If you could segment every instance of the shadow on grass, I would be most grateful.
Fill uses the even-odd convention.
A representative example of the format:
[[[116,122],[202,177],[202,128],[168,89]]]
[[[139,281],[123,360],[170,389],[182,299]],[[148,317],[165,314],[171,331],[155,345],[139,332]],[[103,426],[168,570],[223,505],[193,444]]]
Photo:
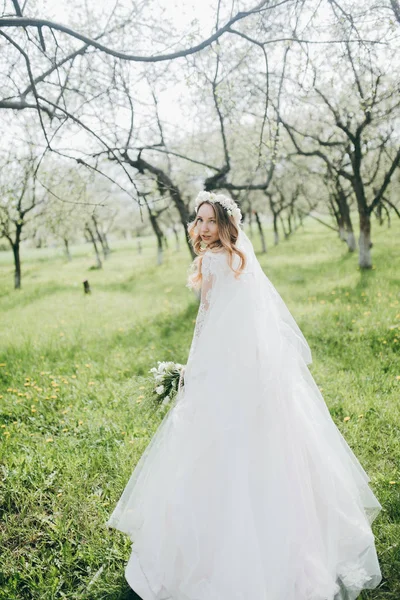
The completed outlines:
[[[66,285],[54,284],[45,283],[43,286],[28,290],[25,290],[23,286],[21,290],[8,290],[3,293],[0,292],[0,297],[3,298],[1,305],[1,309],[2,311],[18,309],[22,308],[32,303],[54,295],[60,293],[66,293],[71,291],[71,287]]]
[[[350,274],[357,267],[351,263],[351,259],[354,259],[354,255],[350,255],[347,253],[340,258],[327,258],[319,260],[309,266],[304,265],[301,256],[296,256],[296,262],[292,262],[292,257],[290,257],[290,262],[284,265],[280,264],[276,265],[272,264],[268,264],[267,259],[263,260],[267,255],[258,255],[262,268],[267,276],[273,278],[277,282],[282,279],[282,273],[284,273],[284,281],[301,285],[307,282],[312,281],[323,276],[330,278],[333,285],[338,283],[338,267],[343,269],[340,274],[342,275],[347,274],[347,269],[351,269]]]

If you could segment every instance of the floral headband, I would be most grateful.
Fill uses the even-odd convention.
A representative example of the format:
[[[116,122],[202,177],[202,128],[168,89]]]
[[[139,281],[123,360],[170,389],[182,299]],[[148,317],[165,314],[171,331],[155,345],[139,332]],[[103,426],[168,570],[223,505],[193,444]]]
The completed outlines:
[[[201,191],[198,195],[195,201],[195,208],[196,214],[200,205],[204,202],[208,202],[213,203],[218,202],[226,211],[228,215],[234,218],[236,225],[240,225],[239,224],[242,218],[242,214],[237,204],[230,198],[222,194],[215,194],[211,192]]]

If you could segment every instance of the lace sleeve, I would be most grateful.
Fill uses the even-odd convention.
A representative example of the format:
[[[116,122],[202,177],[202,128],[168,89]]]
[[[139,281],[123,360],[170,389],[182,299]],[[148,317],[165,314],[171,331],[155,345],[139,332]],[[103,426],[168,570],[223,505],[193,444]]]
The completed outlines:
[[[194,351],[195,346],[203,328],[210,306],[213,288],[215,281],[215,275],[213,265],[213,257],[206,253],[203,258],[201,271],[202,273],[202,283],[201,288],[200,303],[197,316],[191,349],[189,356],[190,358]]]
[[[205,318],[210,306],[211,296],[215,277],[212,271],[212,257],[206,254],[203,259],[202,266],[202,278],[201,295],[200,304],[196,321],[195,336],[199,336],[204,323]]]

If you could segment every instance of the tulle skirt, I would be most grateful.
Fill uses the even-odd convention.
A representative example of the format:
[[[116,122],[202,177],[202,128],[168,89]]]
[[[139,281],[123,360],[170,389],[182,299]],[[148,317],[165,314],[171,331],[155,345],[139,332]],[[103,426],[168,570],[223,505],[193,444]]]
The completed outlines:
[[[292,348],[271,346],[275,350],[262,357],[265,339],[254,343],[255,330],[250,322],[244,324],[253,335],[241,337],[240,347],[234,345],[237,335],[230,340],[222,318],[213,322],[212,340],[224,334],[223,350],[205,342],[212,338],[202,335],[203,346],[196,349],[197,360],[190,363],[184,389],[180,393],[143,454],[107,524],[127,534],[132,542],[132,553],[125,570],[127,582],[143,600],[354,600],[363,588],[375,588],[382,579],[370,525],[382,508],[368,485],[369,478],[335,425],[306,364]],[[224,306],[224,318],[229,319],[229,307]]]

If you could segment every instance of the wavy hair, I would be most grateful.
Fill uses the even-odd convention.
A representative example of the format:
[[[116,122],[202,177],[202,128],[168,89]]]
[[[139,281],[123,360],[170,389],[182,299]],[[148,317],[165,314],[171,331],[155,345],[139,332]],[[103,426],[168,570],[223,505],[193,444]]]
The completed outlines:
[[[188,286],[195,289],[199,289],[202,281],[201,266],[204,254],[207,248],[224,248],[228,253],[228,263],[235,274],[235,278],[238,278],[243,271],[246,265],[246,259],[244,254],[236,245],[239,234],[239,229],[233,218],[229,215],[222,205],[217,202],[211,203],[206,200],[198,206],[197,213],[203,204],[209,204],[214,209],[219,239],[210,246],[206,248],[201,247],[202,240],[200,235],[196,229],[198,222],[198,217],[188,224],[188,231],[190,242],[197,256],[192,264],[192,270],[189,276],[188,282]],[[236,270],[233,266],[233,261],[235,254],[240,258],[240,264]]]

